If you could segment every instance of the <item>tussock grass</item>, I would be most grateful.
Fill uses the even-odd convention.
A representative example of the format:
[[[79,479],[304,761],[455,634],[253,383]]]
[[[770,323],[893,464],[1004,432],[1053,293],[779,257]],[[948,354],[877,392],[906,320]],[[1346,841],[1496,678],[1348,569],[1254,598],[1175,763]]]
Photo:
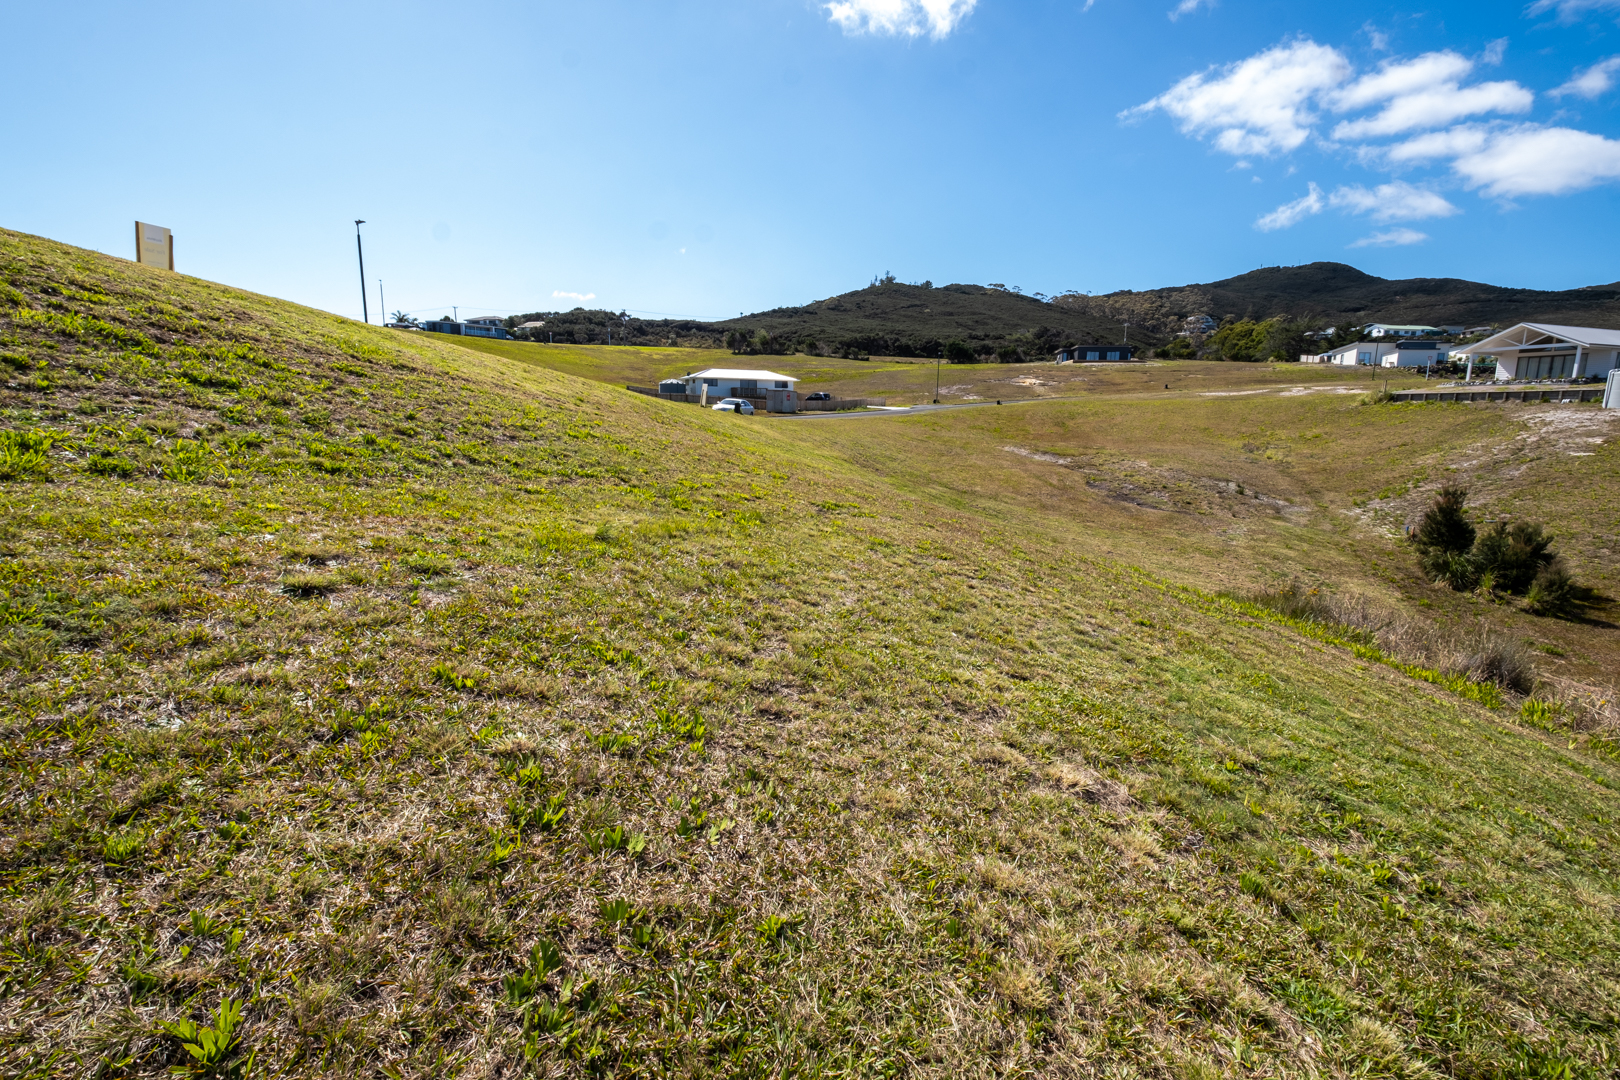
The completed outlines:
[[[0,1060],[7,1075],[199,1075],[186,1043],[229,1027],[216,1073],[251,1059],[255,1075],[946,1075],[993,1070],[1046,1074],[1603,1076],[1617,1007],[1615,761],[1317,634],[1320,624],[1230,602],[1023,526],[995,504],[914,485],[883,443],[731,423],[564,376],[7,233],[0,235],[0,342],[31,374],[0,390],[1,430],[53,430],[49,477],[0,482],[0,748]],[[331,591],[293,596],[281,583],[294,575],[340,576]],[[170,468],[178,439],[208,447],[194,473]],[[128,478],[91,469],[95,446],[133,462]]]
[[[1473,685],[1490,684],[1515,693],[1529,693],[1537,679],[1530,651],[1523,643],[1482,625],[1458,632],[1442,633],[1418,620],[1379,606],[1362,596],[1339,596],[1295,582],[1278,588],[1258,591],[1245,599],[1292,620],[1311,623],[1329,630],[1338,630],[1345,639],[1367,646],[1376,646],[1380,653],[1401,663],[1435,671],[1443,678]]]

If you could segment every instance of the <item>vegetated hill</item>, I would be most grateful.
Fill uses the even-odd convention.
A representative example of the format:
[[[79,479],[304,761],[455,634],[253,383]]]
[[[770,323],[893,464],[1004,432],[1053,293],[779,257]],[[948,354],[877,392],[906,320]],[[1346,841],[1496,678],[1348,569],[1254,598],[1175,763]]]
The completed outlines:
[[[0,231],[0,546],[0,804],[1,1064],[6,1075],[243,1075],[349,1076],[958,1075],[996,1069],[1042,1075],[1599,1076],[1611,1070],[1620,999],[1615,741],[1602,733],[1522,728],[1494,685],[1390,660],[1366,639],[1226,599],[1055,542],[1010,516],[887,479],[884,462],[833,437],[873,425],[747,419],[686,407],[20,235]],[[1140,475],[1130,492],[1176,491]]]
[[[1301,266],[1264,268],[1217,282],[1136,292],[1126,291],[1091,297],[1071,294],[1056,298],[1054,304],[1100,317],[1128,318],[1161,334],[1174,333],[1187,315],[1264,319],[1277,315],[1320,320],[1325,325],[1357,325],[1372,322],[1439,325],[1507,325],[1524,320],[1583,325],[1620,326],[1620,283],[1560,291],[1515,289],[1452,278],[1381,279],[1342,263],[1320,262]]]
[[[747,352],[840,355],[878,355],[933,358],[951,341],[961,341],[976,357],[1015,360],[1047,359],[1064,345],[1117,343],[1123,339],[1124,328],[1106,316],[1053,304],[1003,288],[956,284],[941,286],[905,284],[886,277],[868,287],[798,307],[785,307],[716,323],[630,318],[604,311],[537,312],[514,317],[508,325],[543,319],[547,325],[537,340],[573,344],[607,344],[610,332],[614,342],[632,345],[675,345],[720,348],[732,334],[745,338]],[[1145,332],[1132,338],[1155,344],[1166,336]]]

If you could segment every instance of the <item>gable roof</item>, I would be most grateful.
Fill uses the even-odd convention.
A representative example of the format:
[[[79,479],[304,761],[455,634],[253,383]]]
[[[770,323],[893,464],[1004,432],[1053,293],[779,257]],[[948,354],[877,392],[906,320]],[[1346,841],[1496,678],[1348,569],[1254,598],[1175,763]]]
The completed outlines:
[[[1584,327],[1524,322],[1516,325],[1468,346],[1468,351],[1476,355],[1498,351],[1553,347],[1563,344],[1578,345],[1586,347],[1620,348],[1620,329]]]
[[[736,379],[762,381],[782,381],[795,382],[799,380],[795,377],[765,370],[743,369],[709,368],[680,377],[684,379],[705,378]]]

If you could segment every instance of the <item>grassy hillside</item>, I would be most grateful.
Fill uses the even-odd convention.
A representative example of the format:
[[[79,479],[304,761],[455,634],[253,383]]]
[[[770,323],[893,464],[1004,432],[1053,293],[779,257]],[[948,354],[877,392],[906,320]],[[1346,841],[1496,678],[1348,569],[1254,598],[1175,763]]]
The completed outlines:
[[[869,422],[763,422],[669,405],[530,362],[376,328],[13,233],[0,233],[0,353],[13,373],[0,392],[5,788],[0,814],[0,1063],[12,1076],[221,1074],[346,1076],[699,1075],[1603,1076],[1613,1073],[1619,1013],[1615,751],[1601,734],[1523,725],[1511,695],[1387,663],[1377,650],[1215,593],[1210,567],[1277,557],[1290,530],[1329,529],[1328,509],[1304,525],[1235,484],[1300,474],[1279,501],[1373,497],[1380,469],[1405,491],[1430,436],[1394,417],[1439,416],[1445,448],[1513,435],[1468,409],[1401,412],[1353,405],[1354,394],[1131,395]],[[1209,448],[1182,462],[1190,505],[1162,510],[1176,431],[1191,428]],[[1369,471],[1336,479],[1318,436],[1345,429]],[[206,1069],[188,1059],[186,1020],[238,1040]],[[1230,463],[1234,487],[1208,492],[1192,481]],[[1612,440],[1579,461],[1613,469]]]
[[[1344,264],[1323,262],[1299,266],[1264,268],[1217,282],[1093,297],[1071,295],[1057,298],[1054,304],[1099,318],[1130,319],[1150,332],[1173,333],[1186,316],[1196,314],[1263,319],[1282,314],[1298,318],[1318,318],[1326,325],[1359,325],[1371,322],[1440,325],[1508,325],[1521,321],[1606,326],[1620,325],[1620,283],[1560,291],[1516,289],[1451,278],[1380,279]]]

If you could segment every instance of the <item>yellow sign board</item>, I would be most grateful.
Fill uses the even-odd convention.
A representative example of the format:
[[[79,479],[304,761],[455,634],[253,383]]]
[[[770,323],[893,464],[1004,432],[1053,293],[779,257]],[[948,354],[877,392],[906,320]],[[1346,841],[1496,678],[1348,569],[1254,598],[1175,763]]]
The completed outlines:
[[[137,263],[174,270],[173,245],[173,236],[169,229],[136,221]]]

